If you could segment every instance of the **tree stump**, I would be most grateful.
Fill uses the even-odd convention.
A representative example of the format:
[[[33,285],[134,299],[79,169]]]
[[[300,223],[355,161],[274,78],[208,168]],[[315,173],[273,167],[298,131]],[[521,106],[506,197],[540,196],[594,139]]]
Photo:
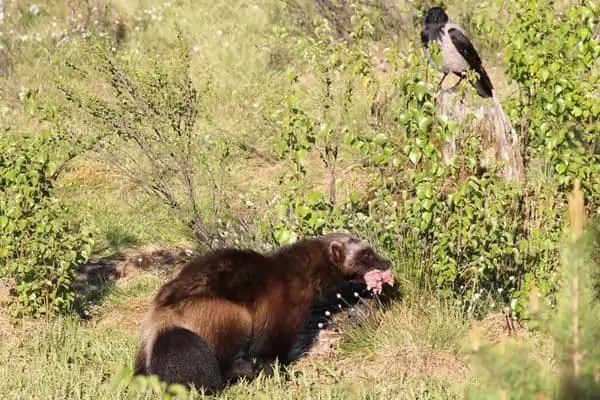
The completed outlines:
[[[438,99],[442,113],[453,118],[467,129],[475,130],[482,133],[481,142],[493,144],[491,148],[484,148],[484,158],[481,164],[489,164],[491,154],[503,164],[502,169],[505,179],[513,181],[523,182],[525,178],[523,159],[516,132],[512,126],[508,117],[504,112],[495,92],[491,103],[489,100],[475,107],[466,102],[456,90],[446,90],[439,93]],[[450,164],[452,159],[458,152],[456,136],[443,143],[442,149],[443,159],[446,164]],[[469,126],[468,117],[473,116],[473,122]]]

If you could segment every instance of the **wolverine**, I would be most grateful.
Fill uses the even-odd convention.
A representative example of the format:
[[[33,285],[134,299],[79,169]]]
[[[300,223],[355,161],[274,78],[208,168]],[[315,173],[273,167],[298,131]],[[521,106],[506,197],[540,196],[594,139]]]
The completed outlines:
[[[337,233],[328,235],[303,239],[272,252],[264,254],[250,249],[223,248],[207,252],[185,265],[175,277],[160,288],[146,317],[141,325],[141,336],[134,369],[135,374],[156,375],[164,381],[202,388],[208,393],[219,392],[230,382],[242,376],[251,377],[256,371],[256,365],[265,367],[276,360],[284,366],[290,362],[289,353],[299,331],[305,323],[318,294],[334,289],[346,281],[359,279],[366,282],[370,290],[379,293],[384,282],[392,286],[395,281],[390,270],[391,262],[378,254],[365,242],[351,234]]]

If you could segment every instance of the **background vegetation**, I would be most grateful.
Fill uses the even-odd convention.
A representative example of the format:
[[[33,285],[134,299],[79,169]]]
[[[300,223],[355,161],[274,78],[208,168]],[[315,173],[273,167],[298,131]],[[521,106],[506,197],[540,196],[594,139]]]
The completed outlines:
[[[295,367],[292,381],[280,376],[230,388],[223,398],[462,398],[465,391],[477,397],[500,385],[498,396],[531,398],[531,392],[555,398],[578,391],[584,399],[594,392],[597,359],[586,344],[595,342],[596,322],[575,310],[594,310],[595,261],[600,247],[592,231],[586,244],[564,242],[569,193],[578,178],[582,192],[576,219],[595,227],[600,209],[600,103],[598,73],[600,8],[593,2],[520,1],[446,2],[448,13],[469,30],[517,136],[525,167],[525,180],[505,180],[499,147],[488,121],[477,118],[477,107],[494,108],[465,85],[464,102],[473,113],[462,121],[442,104],[436,90],[440,77],[420,50],[419,31],[428,2],[372,0],[366,1],[179,1],[77,0],[69,2],[0,0],[0,145],[0,263],[8,312],[18,327],[1,320],[0,391],[12,398],[151,398],[163,390],[157,382],[139,381],[136,389],[119,380],[121,368],[131,364],[138,320],[164,276],[150,272],[118,283],[102,283],[92,297],[79,296],[76,276],[92,262],[109,264],[140,245],[183,246],[199,251],[229,244],[267,250],[303,237],[341,230],[356,232],[393,260],[403,299],[360,326],[345,326],[343,343],[330,358]],[[507,343],[505,327],[530,358],[524,361],[497,350],[476,353],[481,363],[469,363],[468,334],[472,323],[503,349]],[[588,358],[574,373],[559,361],[582,353]],[[502,365],[489,381],[478,365]],[[539,322],[549,311],[558,315],[554,325]],[[448,158],[444,147],[454,140],[456,151]],[[573,276],[590,286],[572,288]],[[572,303],[577,293],[585,293],[576,308]],[[533,377],[521,382],[525,365]],[[540,304],[532,307],[531,292]],[[89,322],[79,317],[94,314]]]

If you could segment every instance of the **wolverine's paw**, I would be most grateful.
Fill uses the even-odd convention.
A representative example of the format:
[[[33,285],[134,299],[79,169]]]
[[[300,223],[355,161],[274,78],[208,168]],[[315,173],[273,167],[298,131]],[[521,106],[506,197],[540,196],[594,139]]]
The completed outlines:
[[[242,358],[238,358],[232,362],[228,370],[224,374],[224,380],[230,384],[231,384],[243,378],[250,379],[255,375],[254,366],[252,362]]]
[[[273,377],[275,373],[273,367],[267,362],[254,360],[253,367],[254,375],[257,376],[262,372],[266,377],[271,378]]]

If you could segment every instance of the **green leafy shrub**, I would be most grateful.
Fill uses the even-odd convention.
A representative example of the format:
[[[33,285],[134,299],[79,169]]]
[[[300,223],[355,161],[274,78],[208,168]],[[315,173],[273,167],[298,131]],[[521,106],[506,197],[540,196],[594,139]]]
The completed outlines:
[[[349,42],[340,42],[326,21],[318,24],[311,39],[296,44],[307,61],[307,70],[316,71],[320,84],[318,93],[302,86],[296,71],[283,104],[272,117],[280,139],[279,156],[290,160],[291,172],[281,178],[283,194],[272,205],[272,214],[263,226],[273,242],[286,244],[301,236],[320,234],[335,230],[351,230],[369,238],[396,262],[398,270],[421,289],[428,288],[453,297],[471,314],[482,315],[490,306],[505,307],[520,318],[528,318],[527,302],[530,288],[536,284],[547,306],[553,305],[558,284],[559,241],[566,207],[564,189],[575,176],[585,179],[589,207],[594,211],[600,205],[596,198],[600,192],[597,156],[590,149],[596,144],[594,82],[591,58],[598,49],[589,32],[596,14],[595,6],[579,6],[563,18],[550,18],[553,9],[545,8],[544,19],[533,11],[515,13],[521,21],[507,20],[511,33],[492,39],[507,46],[508,76],[517,80],[524,94],[518,100],[510,99],[505,104],[520,136],[527,136],[528,181],[523,185],[503,180],[500,163],[483,163],[487,151],[495,146],[485,141],[471,114],[463,125],[442,111],[431,77],[435,76],[421,52],[419,43],[412,42],[407,52],[393,47],[387,49],[390,77],[382,77],[369,60],[373,31],[372,15],[366,7],[355,7]],[[522,71],[532,65],[551,71],[549,61],[568,48],[554,48],[565,41],[579,49],[568,58],[574,64],[549,78],[557,82],[548,84],[517,72],[520,61]],[[334,194],[343,183],[343,172],[351,160],[360,160],[356,167],[368,178],[366,186],[342,199]],[[540,39],[524,27],[538,17],[548,28],[560,29],[563,35],[548,49],[533,42]],[[310,174],[316,171],[330,175],[330,188],[325,191],[306,187]],[[452,159],[444,159],[442,144],[456,136],[458,151]],[[556,112],[546,108],[551,91],[555,103],[570,107],[571,112]],[[378,99],[376,111],[362,100],[366,98]],[[583,30],[573,29],[581,17],[585,23]],[[570,138],[557,148],[556,140],[561,137]],[[502,30],[489,28],[489,32],[499,36]],[[537,135],[543,123],[545,139]],[[558,80],[571,82],[568,90]],[[558,167],[562,160],[573,168]],[[516,45],[537,50],[524,52]],[[280,40],[286,30],[277,28]],[[475,17],[474,26],[482,21]]]
[[[580,178],[589,203],[596,207],[600,206],[600,127],[599,122],[600,110],[598,60],[600,53],[600,44],[594,35],[600,16],[600,7],[593,2],[583,2],[558,14],[553,1],[542,0],[535,2],[515,1],[510,4],[514,16],[508,25],[504,40],[507,76],[519,86],[519,95],[509,102],[510,115],[516,125],[520,126],[527,145],[527,159],[543,158],[554,173],[562,193],[568,192],[575,178]]]
[[[50,134],[45,133],[35,136],[25,136],[17,140],[3,138],[0,156],[0,246],[1,275],[15,282],[13,304],[14,316],[28,315],[37,316],[61,313],[70,309],[75,299],[72,284],[74,274],[78,266],[85,261],[90,254],[92,244],[89,235],[82,229],[81,221],[71,214],[65,204],[53,198],[52,191],[57,169],[50,154],[57,149],[55,140]]]
[[[540,291],[535,287],[531,288],[528,306],[533,323],[550,336],[554,344],[552,356],[556,363],[555,373],[550,372],[547,367],[533,357],[535,350],[532,346],[532,341],[521,341],[517,339],[509,339],[502,345],[493,345],[481,340],[481,334],[477,328],[473,329],[471,345],[472,358],[485,384],[485,398],[495,397],[516,399],[543,398],[566,399],[591,399],[597,395],[600,384],[598,377],[600,354],[596,345],[599,339],[597,285],[598,267],[593,258],[594,245],[598,240],[596,227],[584,227],[584,199],[577,179],[569,205],[569,239],[563,238],[561,269],[561,283],[557,296],[557,306],[549,309],[540,300]],[[469,398],[482,398],[481,388],[474,387],[468,390]]]
[[[77,46],[64,50],[56,63],[55,77],[60,91],[59,99],[46,107],[54,109],[53,120],[62,131],[77,130],[82,119],[91,129],[97,139],[92,149],[105,160],[108,166],[130,182],[141,191],[155,198],[172,212],[174,219],[189,231],[194,239],[205,247],[236,244],[251,236],[241,216],[236,216],[231,205],[237,194],[228,186],[232,163],[236,149],[227,135],[223,135],[214,124],[213,109],[219,103],[209,72],[198,78],[202,86],[199,90],[191,75],[191,48],[180,31],[170,50],[169,57],[157,56],[149,61],[146,53],[115,52],[105,40],[92,37],[77,42]],[[105,90],[92,94],[81,83],[91,79],[103,82]]]

